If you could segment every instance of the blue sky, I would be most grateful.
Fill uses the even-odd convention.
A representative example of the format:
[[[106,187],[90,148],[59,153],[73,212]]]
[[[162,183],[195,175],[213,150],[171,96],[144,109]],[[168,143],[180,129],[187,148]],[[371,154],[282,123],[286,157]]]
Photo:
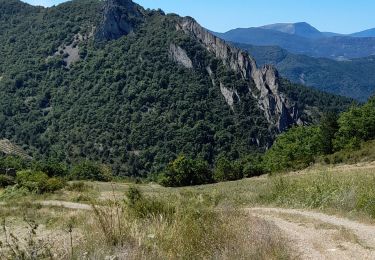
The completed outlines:
[[[193,17],[204,26],[211,30],[222,32],[239,27],[251,27],[280,22],[297,22],[304,21],[309,23],[322,31],[330,31],[340,33],[351,33],[375,27],[375,21],[374,16],[375,4],[375,0],[359,0],[355,1],[351,0],[269,0],[265,1],[259,0],[133,0],[147,8],[160,8],[168,13],[172,12],[185,16],[189,15]],[[23,0],[29,3],[36,5],[51,6],[65,1],[63,0]]]

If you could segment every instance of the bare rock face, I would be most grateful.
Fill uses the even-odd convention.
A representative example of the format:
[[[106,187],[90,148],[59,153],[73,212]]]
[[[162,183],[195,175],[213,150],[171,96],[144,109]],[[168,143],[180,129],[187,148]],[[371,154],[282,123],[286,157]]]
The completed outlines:
[[[185,50],[181,48],[181,47],[174,44],[171,44],[170,47],[169,52],[173,60],[178,63],[185,67],[190,69],[193,68],[193,64],[191,60],[188,56]]]
[[[253,59],[244,52],[227,44],[226,42],[215,36],[199,25],[194,19],[188,17],[182,19],[182,22],[176,25],[177,30],[182,30],[187,33],[193,36],[198,40],[205,46],[208,51],[215,54],[216,57],[222,60],[224,64],[228,66],[236,72],[239,72],[245,78],[249,78],[253,69],[256,68],[256,63],[254,59]]]
[[[103,5],[103,17],[101,23],[98,28],[95,34],[95,40],[110,40],[117,39],[132,32],[138,24],[144,21],[144,11],[142,7],[134,3],[130,0],[106,0]]]
[[[230,89],[226,87],[221,83],[220,84],[220,88],[221,92],[224,97],[227,104],[229,105],[232,110],[234,110],[234,108],[235,102],[240,100],[240,96],[238,94],[236,90]]]
[[[283,131],[287,129],[290,125],[294,124],[299,123],[299,113],[296,107],[292,104],[289,101],[285,95],[279,91],[279,76],[277,71],[273,66],[267,65],[252,72],[252,77],[259,92],[254,95],[259,101],[260,108],[265,112],[266,117],[268,121],[276,125],[279,131]]]
[[[237,48],[231,46],[202,27],[192,18],[186,17],[181,20],[176,26],[176,30],[181,30],[200,41],[203,46],[210,52],[214,54],[217,58],[222,60],[224,64],[235,72],[240,74],[244,80],[254,83],[256,89],[250,89],[252,94],[258,101],[259,108],[264,111],[265,116],[269,123],[273,124],[281,132],[285,130],[291,125],[298,123],[300,115],[295,105],[287,99],[287,97],[280,92],[279,79],[278,73],[272,66],[268,66],[258,69],[255,60],[245,52]],[[235,93],[225,89],[221,85],[221,90],[227,103],[233,110],[233,98]]]

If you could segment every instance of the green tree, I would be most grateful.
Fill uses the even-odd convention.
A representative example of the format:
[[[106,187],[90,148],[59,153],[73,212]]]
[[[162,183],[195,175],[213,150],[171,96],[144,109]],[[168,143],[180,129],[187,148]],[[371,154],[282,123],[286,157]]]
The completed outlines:
[[[316,156],[322,153],[322,146],[321,141],[322,139],[319,127],[315,126],[305,127],[299,126],[291,129],[278,137],[273,146],[265,153],[264,160],[264,164],[266,169],[271,172],[276,172],[289,169],[298,169],[307,167],[310,163],[314,162]]]
[[[83,180],[102,181],[109,181],[111,178],[111,172],[109,168],[103,165],[94,162],[88,161],[84,161],[74,166],[71,175],[73,179],[78,180]]]
[[[360,107],[356,106],[351,107],[348,111],[341,114],[338,120],[339,128],[334,141],[334,146],[335,150],[340,150],[344,148],[357,148],[362,141],[366,141],[370,140],[375,139],[375,97],[372,97],[367,103]]]
[[[39,171],[28,170],[24,170],[17,173],[16,179],[16,183],[21,187],[27,188],[30,192],[42,193],[49,192],[54,192],[54,191],[62,189],[65,185],[65,183],[62,179],[58,178],[49,178],[47,174]]]
[[[34,168],[39,171],[41,171],[45,173],[50,177],[65,177],[67,176],[69,172],[68,167],[66,164],[59,162],[58,162],[55,160],[48,159],[48,160],[35,163]]]
[[[243,173],[241,168],[239,164],[238,163],[229,161],[226,157],[222,156],[220,156],[217,161],[215,165],[214,173],[214,177],[215,181],[219,182],[226,181],[230,181],[237,180],[243,178]]]
[[[327,112],[329,113],[324,114],[321,120],[320,127],[320,132],[322,140],[321,142],[322,146],[322,152],[325,154],[330,154],[334,152],[334,147],[333,143],[335,136],[339,129],[338,121],[338,117],[336,113],[331,112]]]
[[[179,157],[169,164],[164,172],[160,177],[160,183],[165,186],[170,186],[174,187],[206,184],[212,182],[212,173],[209,167],[208,163],[200,159],[195,160],[187,158],[186,156],[180,155]]]
[[[243,170],[244,177],[252,177],[261,175],[266,173],[266,171],[263,164],[263,154],[250,154],[241,160],[241,162],[243,165]]]

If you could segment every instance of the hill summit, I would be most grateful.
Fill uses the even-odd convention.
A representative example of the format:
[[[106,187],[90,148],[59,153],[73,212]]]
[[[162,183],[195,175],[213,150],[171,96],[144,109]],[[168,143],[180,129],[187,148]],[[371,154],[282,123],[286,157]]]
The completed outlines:
[[[282,23],[272,24],[259,27],[265,29],[273,30],[289,34],[303,37],[313,39],[323,38],[326,36],[325,35],[315,28],[309,24],[305,22],[301,22],[297,23]]]

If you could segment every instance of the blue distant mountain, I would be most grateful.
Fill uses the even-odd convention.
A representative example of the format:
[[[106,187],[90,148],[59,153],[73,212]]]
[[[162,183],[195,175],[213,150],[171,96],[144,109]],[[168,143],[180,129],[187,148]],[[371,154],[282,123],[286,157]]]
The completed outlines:
[[[375,28],[371,29],[370,29],[356,33],[350,35],[350,36],[355,37],[375,37]]]
[[[344,35],[332,32],[322,32],[305,22],[298,23],[278,23],[259,27],[241,28],[234,29],[224,33],[214,33],[219,37],[225,40],[233,42],[263,46],[278,46],[283,48],[292,53],[307,55],[312,57],[327,58],[338,60],[346,60],[356,58],[360,58],[375,55],[375,29],[372,29],[348,35]]]
[[[301,22],[299,23],[280,23],[262,26],[258,28],[265,29],[267,29],[281,32],[293,35],[295,35],[307,38],[314,39],[323,38],[327,36],[309,24],[305,22]]]

